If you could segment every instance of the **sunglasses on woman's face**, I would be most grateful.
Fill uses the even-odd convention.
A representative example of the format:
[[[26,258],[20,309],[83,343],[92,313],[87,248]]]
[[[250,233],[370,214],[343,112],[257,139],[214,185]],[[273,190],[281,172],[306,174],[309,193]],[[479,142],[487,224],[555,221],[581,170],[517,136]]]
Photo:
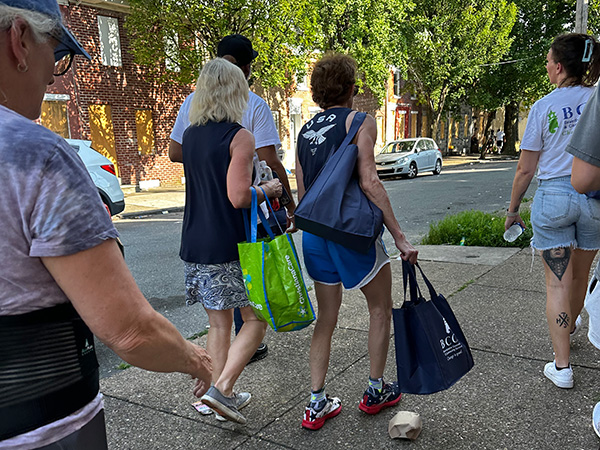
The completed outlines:
[[[55,52],[55,61],[54,76],[61,76],[65,74],[70,68],[72,64],[75,53],[72,51],[68,51],[66,54],[63,50],[62,52]]]
[[[60,31],[55,31],[46,34],[58,42],[58,44],[55,48],[54,52],[55,62],[55,66],[53,74],[55,76],[61,76],[65,74],[70,68],[72,64],[75,52],[69,49],[63,44],[61,40],[62,34]]]

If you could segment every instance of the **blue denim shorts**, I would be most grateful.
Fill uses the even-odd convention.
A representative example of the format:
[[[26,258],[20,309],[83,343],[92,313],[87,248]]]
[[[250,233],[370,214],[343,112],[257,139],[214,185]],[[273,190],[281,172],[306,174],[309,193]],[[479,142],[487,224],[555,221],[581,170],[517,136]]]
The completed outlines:
[[[531,219],[533,231],[532,247],[538,250],[546,250],[563,247],[579,248],[583,250],[595,250],[600,249],[600,200],[588,198],[585,194],[580,194],[572,187],[569,175],[548,180],[539,180],[539,185],[534,197],[531,214]]]
[[[378,273],[383,266],[390,262],[381,235],[366,254],[358,252],[326,239],[311,234],[303,231],[302,246],[304,260],[308,275],[316,282],[327,285],[336,285],[342,283],[346,289],[359,289],[368,284]]]

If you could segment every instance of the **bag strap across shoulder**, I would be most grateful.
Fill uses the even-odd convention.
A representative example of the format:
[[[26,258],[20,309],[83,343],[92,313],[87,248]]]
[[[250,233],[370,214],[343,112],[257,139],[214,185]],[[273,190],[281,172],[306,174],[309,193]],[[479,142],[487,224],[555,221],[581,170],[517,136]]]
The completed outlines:
[[[366,117],[366,113],[362,112],[357,112],[354,116],[349,130],[345,138],[342,142],[339,147],[333,149],[329,157],[338,149],[343,148],[350,144],[356,135]]]

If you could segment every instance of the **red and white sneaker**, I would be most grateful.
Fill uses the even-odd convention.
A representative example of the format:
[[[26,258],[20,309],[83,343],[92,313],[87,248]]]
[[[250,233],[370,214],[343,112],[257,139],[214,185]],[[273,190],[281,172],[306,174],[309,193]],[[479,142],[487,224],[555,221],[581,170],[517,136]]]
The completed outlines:
[[[401,399],[401,393],[398,384],[394,382],[389,384],[384,383],[382,389],[379,391],[371,387],[367,388],[359,405],[359,409],[368,414],[377,414],[384,408],[397,404]]]
[[[335,397],[330,397],[327,395],[325,399],[316,404],[311,402],[305,409],[304,417],[302,421],[302,427],[311,430],[317,430],[321,428],[327,419],[337,416],[341,411],[341,402],[339,398]]]

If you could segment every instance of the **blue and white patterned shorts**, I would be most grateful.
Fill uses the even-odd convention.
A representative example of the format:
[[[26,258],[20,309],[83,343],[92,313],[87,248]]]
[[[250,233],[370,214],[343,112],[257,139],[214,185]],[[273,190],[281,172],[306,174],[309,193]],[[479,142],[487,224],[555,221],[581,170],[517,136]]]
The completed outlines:
[[[184,262],[186,294],[186,303],[188,306],[196,303],[201,303],[206,309],[217,310],[225,310],[250,306],[247,298],[240,265],[239,261],[233,261],[225,263],[215,264],[200,264]]]

